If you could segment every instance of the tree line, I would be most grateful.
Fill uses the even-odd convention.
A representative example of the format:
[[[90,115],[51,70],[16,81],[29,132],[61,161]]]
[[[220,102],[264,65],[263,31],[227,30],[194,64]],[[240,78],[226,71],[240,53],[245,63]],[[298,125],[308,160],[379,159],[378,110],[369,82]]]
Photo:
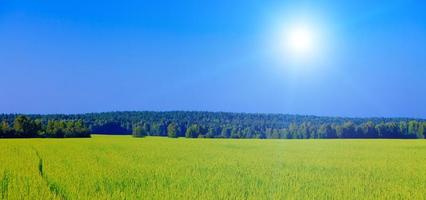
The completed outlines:
[[[156,124],[142,123],[135,126],[133,133],[134,137],[155,136],[167,136],[173,138],[179,137],[196,138],[247,138],[270,139],[323,139],[352,138],[377,138],[424,139],[426,134],[426,122],[411,121],[405,122],[383,122],[376,124],[371,121],[357,125],[350,121],[340,124],[333,124],[327,123],[316,125],[309,122],[304,122],[300,124],[292,123],[286,128],[263,128],[247,126],[247,127],[224,125],[226,126],[207,126],[196,124],[178,124],[173,122],[168,124]]]
[[[294,139],[329,138],[402,138],[406,139],[425,138],[426,120],[409,118],[355,118],[333,117],[323,117],[304,115],[270,114],[234,113],[218,112],[190,112],[182,111],[160,112],[145,112],[113,112],[70,115],[27,115],[28,118],[38,121],[46,132],[50,123],[79,122],[81,126],[87,127],[89,133],[104,134],[132,134],[136,137],[151,136],[202,138],[273,138]],[[0,115],[0,120],[11,125],[18,115],[10,114],[8,115]]]
[[[82,120],[66,120],[48,120],[47,124],[43,124],[41,119],[32,119],[25,116],[20,115],[15,117],[12,124],[5,120],[2,121],[0,127],[0,138],[63,138],[86,137],[90,137],[90,130],[84,124]]]

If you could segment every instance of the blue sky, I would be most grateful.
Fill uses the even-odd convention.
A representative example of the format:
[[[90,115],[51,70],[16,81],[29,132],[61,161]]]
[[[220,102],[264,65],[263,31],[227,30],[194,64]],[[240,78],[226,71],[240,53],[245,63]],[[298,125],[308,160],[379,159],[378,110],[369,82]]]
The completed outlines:
[[[198,1],[194,0],[106,1],[7,1],[0,1],[0,113],[78,113],[125,110],[189,110],[280,113],[362,117],[373,116],[400,117],[426,117],[426,4],[421,1],[344,1],[322,0],[310,1],[234,0]],[[315,69],[299,70],[297,65],[277,61],[268,54],[270,46],[265,44],[272,39],[272,31],[279,22],[298,17],[315,19],[311,24],[327,31],[328,36],[319,49],[327,49],[327,62],[319,62]]]

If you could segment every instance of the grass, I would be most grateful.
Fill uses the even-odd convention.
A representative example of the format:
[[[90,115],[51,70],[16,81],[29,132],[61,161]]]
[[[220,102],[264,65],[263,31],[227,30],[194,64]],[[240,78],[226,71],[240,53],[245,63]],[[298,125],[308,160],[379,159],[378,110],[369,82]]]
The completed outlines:
[[[95,136],[89,139],[8,139],[0,140],[0,199],[7,199],[426,199],[426,140],[238,140],[204,139],[133,138],[129,136]]]

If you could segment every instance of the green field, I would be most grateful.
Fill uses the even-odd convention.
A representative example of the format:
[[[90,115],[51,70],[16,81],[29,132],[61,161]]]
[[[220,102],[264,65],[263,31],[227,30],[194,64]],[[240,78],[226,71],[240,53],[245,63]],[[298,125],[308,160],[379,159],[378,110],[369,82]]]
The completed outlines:
[[[0,139],[0,199],[426,199],[426,140],[236,140],[214,139],[174,139],[150,137],[146,138],[133,138],[129,136],[94,136],[88,139]]]

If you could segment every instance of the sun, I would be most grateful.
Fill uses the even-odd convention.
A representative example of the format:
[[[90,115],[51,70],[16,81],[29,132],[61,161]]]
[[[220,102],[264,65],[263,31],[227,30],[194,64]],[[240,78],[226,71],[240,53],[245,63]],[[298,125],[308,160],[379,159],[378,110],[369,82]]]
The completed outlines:
[[[272,66],[288,74],[296,73],[301,74],[315,73],[319,70],[325,71],[329,69],[333,61],[334,63],[339,52],[334,52],[339,38],[335,33],[336,29],[327,16],[316,12],[286,12],[289,14],[277,15],[271,16],[271,21],[268,25],[267,31],[265,31],[265,43],[264,54]]]
[[[327,44],[324,42],[325,40],[323,32],[318,23],[310,22],[308,23],[306,19],[304,22],[298,22],[288,23],[283,26],[276,32],[275,41],[277,41],[274,48],[275,50],[275,54],[280,61],[281,59],[281,63],[287,67],[293,67],[298,69],[303,68],[311,68],[319,66],[323,60],[327,51]]]
[[[315,35],[314,31],[310,28],[304,25],[298,25],[300,26],[293,27],[289,29],[285,36],[286,47],[288,51],[294,55],[299,56],[306,56],[312,53],[315,48]]]

